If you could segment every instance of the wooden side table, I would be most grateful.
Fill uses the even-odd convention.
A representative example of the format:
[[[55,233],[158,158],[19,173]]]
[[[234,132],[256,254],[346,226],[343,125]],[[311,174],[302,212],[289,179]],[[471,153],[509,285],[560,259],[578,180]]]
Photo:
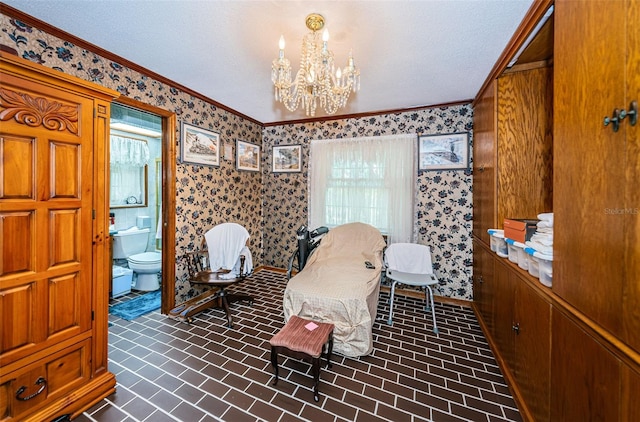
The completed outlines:
[[[330,361],[333,345],[333,333],[334,325],[330,323],[326,323],[316,322],[293,315],[281,330],[273,336],[270,341],[271,347],[271,360],[274,371],[275,377],[273,385],[276,385],[278,381],[278,354],[282,354],[294,358],[304,360],[312,364],[312,371],[314,379],[314,401],[319,402],[319,397],[318,392],[320,372],[320,366],[321,356],[325,345],[327,345],[327,368],[331,367]]]

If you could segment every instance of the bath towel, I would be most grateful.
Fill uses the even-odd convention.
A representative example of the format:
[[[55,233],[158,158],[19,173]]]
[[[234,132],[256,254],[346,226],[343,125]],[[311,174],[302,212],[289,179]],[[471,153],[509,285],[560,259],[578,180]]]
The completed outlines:
[[[553,222],[554,216],[553,218],[554,214],[552,213],[542,213],[537,215],[538,219],[542,221],[546,221]]]
[[[432,269],[431,256],[424,257],[424,249],[420,245],[408,243],[396,243],[390,245],[385,252],[385,263],[388,268],[399,271],[416,274],[428,274],[432,273]]]
[[[249,274],[252,270],[252,259],[251,254],[246,244],[250,236],[246,229],[240,225],[235,223],[226,223],[215,226],[205,234],[206,245],[209,252],[210,266],[212,270],[227,269],[232,271],[226,276],[230,278],[239,276],[239,259],[240,255],[245,255],[245,260],[244,273]]]

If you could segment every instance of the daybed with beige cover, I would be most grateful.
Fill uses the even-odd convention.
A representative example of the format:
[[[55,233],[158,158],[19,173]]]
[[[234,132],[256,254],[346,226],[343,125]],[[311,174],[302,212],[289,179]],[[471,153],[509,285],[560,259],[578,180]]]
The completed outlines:
[[[384,240],[378,229],[364,223],[350,223],[333,228],[325,235],[317,249],[309,258],[303,270],[289,281],[284,293],[283,305],[286,322],[293,315],[321,322],[329,322],[334,324],[334,352],[353,357],[368,355],[373,349],[372,327],[376,317],[382,262],[382,255],[385,245]],[[365,267],[366,260],[373,265],[373,269]]]

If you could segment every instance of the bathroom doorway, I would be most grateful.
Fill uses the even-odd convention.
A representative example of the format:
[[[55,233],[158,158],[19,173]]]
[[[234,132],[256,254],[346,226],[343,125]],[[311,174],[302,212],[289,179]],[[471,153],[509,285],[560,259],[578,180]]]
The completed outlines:
[[[109,180],[110,192],[109,204],[112,228],[121,232],[140,230],[148,232],[148,238],[144,253],[145,259],[151,257],[152,261],[162,261],[159,265],[161,277],[160,289],[161,295],[161,312],[166,314],[175,305],[175,183],[176,149],[175,145],[176,121],[174,113],[127,98],[120,98],[111,105],[111,172]],[[124,266],[132,266],[130,260],[125,259]],[[113,261],[122,265],[124,261]],[[112,289],[118,284],[113,282]],[[145,261],[142,265],[150,265]]]

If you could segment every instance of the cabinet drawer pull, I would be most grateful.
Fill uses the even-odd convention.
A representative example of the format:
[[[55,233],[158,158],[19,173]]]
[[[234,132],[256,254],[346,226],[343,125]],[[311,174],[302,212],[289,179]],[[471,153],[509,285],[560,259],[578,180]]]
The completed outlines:
[[[622,120],[626,118],[628,115],[629,119],[629,123],[633,126],[637,123],[638,115],[638,108],[637,101],[632,101],[630,104],[629,109],[628,111],[623,109],[620,113],[619,115],[619,119]]]
[[[616,108],[613,112],[613,116],[612,117],[606,116],[604,119],[604,126],[609,126],[607,125],[612,124],[613,131],[616,132],[618,131],[620,122],[622,119],[620,116],[620,110]]]
[[[47,382],[45,378],[41,377],[39,377],[35,383],[35,385],[40,385],[40,388],[34,393],[26,397],[20,397],[22,393],[26,391],[27,387],[26,386],[22,386],[17,390],[16,395],[16,399],[22,401],[27,401],[37,396],[42,393],[45,389],[47,385]]]

